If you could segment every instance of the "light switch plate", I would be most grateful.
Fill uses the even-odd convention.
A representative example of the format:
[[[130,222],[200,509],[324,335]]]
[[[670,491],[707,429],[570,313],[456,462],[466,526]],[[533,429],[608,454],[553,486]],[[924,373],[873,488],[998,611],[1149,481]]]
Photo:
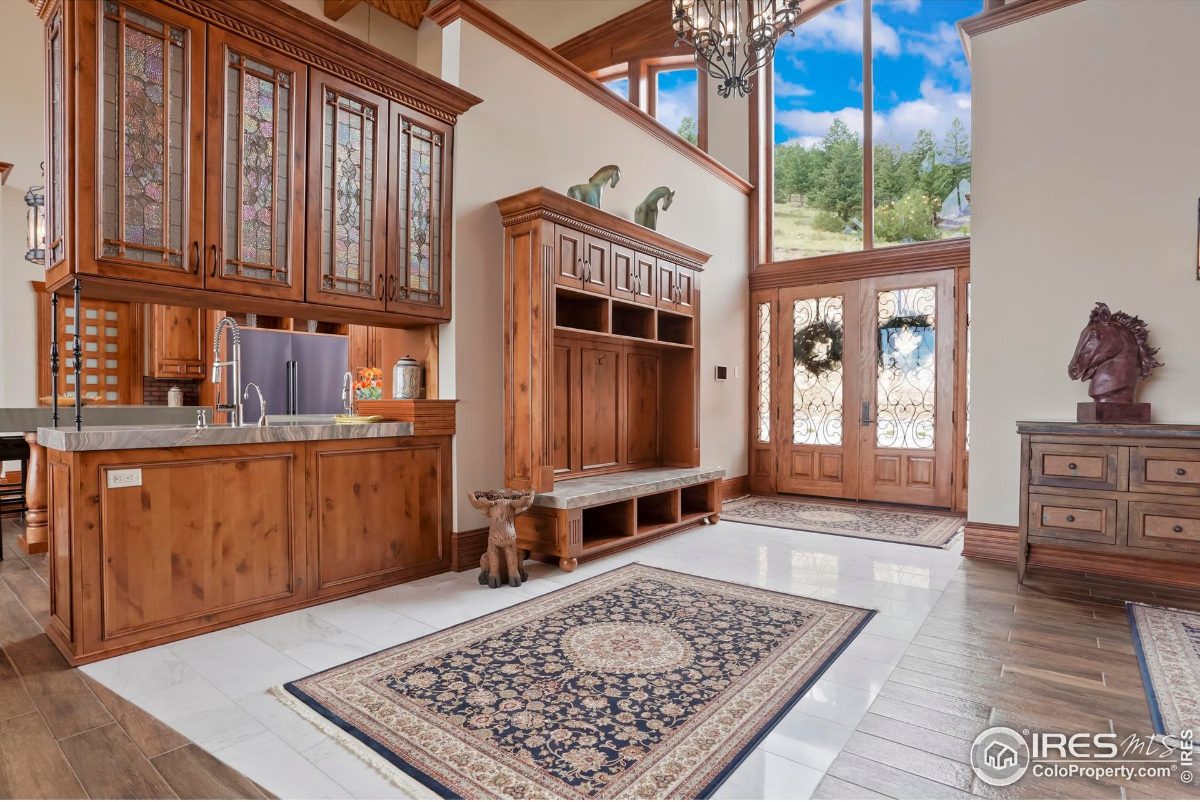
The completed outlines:
[[[715,381],[726,381],[728,377],[728,366],[718,365],[715,368]]]
[[[142,486],[142,472],[140,468],[129,468],[127,469],[119,469],[107,471],[107,486],[109,489]]]

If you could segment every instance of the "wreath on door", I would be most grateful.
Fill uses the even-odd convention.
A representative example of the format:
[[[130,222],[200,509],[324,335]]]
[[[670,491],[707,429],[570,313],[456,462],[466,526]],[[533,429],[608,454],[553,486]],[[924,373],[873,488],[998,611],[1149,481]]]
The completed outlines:
[[[815,376],[819,377],[840,368],[843,360],[843,346],[844,338],[842,324],[817,320],[796,330],[794,334],[793,351],[796,364]]]

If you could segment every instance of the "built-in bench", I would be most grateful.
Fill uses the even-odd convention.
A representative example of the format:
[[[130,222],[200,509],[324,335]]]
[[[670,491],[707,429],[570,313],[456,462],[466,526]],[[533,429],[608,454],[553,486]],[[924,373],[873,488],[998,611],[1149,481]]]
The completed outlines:
[[[726,472],[721,468],[651,468],[561,481],[556,483],[553,491],[537,494],[533,508],[518,518],[518,547],[537,557],[557,557],[562,570],[572,571],[581,560],[585,561],[708,522],[716,523],[721,511],[721,484]]]

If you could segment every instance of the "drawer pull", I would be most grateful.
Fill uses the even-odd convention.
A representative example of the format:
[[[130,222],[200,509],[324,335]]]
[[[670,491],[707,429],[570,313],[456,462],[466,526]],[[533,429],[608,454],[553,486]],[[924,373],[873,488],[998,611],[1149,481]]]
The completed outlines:
[[[1177,524],[1172,527],[1172,531],[1175,533],[1179,533],[1183,532],[1183,528],[1182,526]]]
[[[1077,467],[1076,463],[1071,462],[1073,463],[1069,463],[1068,468],[1073,471],[1077,469]]]
[[[1175,472],[1177,476],[1185,476],[1187,473],[1186,469],[1182,468],[1177,468]]]
[[[1066,521],[1069,522],[1074,522],[1075,520],[1075,516],[1070,514],[1066,516]]]

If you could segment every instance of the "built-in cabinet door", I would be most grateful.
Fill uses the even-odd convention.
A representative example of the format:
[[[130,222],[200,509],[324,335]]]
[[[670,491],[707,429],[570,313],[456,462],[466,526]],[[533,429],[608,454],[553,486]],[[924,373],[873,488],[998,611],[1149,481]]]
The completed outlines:
[[[147,375],[157,378],[205,378],[207,357],[204,319],[205,312],[196,308],[162,305],[149,305],[147,309],[147,334],[146,365]]]
[[[556,255],[554,280],[557,285],[579,289],[583,287],[585,271],[584,262],[584,237],[582,233],[561,225],[554,226],[556,245]]]
[[[442,261],[443,249],[449,235],[449,223],[444,204],[444,188],[449,186],[449,145],[451,127],[393,102],[390,119],[392,143],[389,174],[389,220],[387,266],[387,306],[390,311],[435,315],[449,318],[449,285]]]
[[[672,263],[658,258],[657,263],[657,276],[655,290],[656,305],[661,309],[666,309],[672,311],[676,309],[675,296],[676,266]]]
[[[80,147],[79,180],[96,191],[79,191],[81,243],[93,242],[79,248],[79,272],[195,288],[203,284],[200,253],[203,238],[205,23],[161,5],[105,1],[78,5],[83,34],[80,40],[80,62],[89,68],[75,73],[77,81],[98,86],[96,91],[80,91],[80,135],[96,137],[98,147]]]
[[[611,293],[613,297],[631,301],[636,299],[636,271],[635,252],[628,247],[613,244],[611,248],[612,282]]]
[[[389,102],[386,98],[314,69],[310,75],[307,225],[307,301],[339,306],[377,310],[385,309],[387,162]]]
[[[658,464],[660,460],[659,437],[660,357],[656,351],[628,349],[625,354],[625,370],[626,406],[623,414],[626,432],[626,463],[630,468]]]
[[[633,300],[638,303],[650,306],[656,306],[656,295],[655,291],[657,272],[657,260],[653,257],[637,253],[634,260],[633,269],[634,276],[633,283]]]
[[[620,429],[618,412],[622,393],[621,368],[621,348],[596,345],[583,346],[580,351],[580,430],[581,470],[586,471],[615,466],[619,463],[621,456]]]
[[[597,292],[609,294],[612,284],[612,246],[605,240],[585,234],[584,267],[584,288]]]
[[[577,435],[579,394],[578,396],[579,373],[578,364],[581,348],[565,343],[554,343],[553,358],[551,425],[552,440],[551,451],[555,475],[579,470],[579,452]]]
[[[694,313],[696,298],[696,275],[693,270],[683,267],[677,267],[675,281],[675,311],[689,315]]]
[[[202,260],[206,287],[241,294],[295,300],[303,300],[305,150],[307,65],[214,26],[208,33],[208,85],[206,242]]]

